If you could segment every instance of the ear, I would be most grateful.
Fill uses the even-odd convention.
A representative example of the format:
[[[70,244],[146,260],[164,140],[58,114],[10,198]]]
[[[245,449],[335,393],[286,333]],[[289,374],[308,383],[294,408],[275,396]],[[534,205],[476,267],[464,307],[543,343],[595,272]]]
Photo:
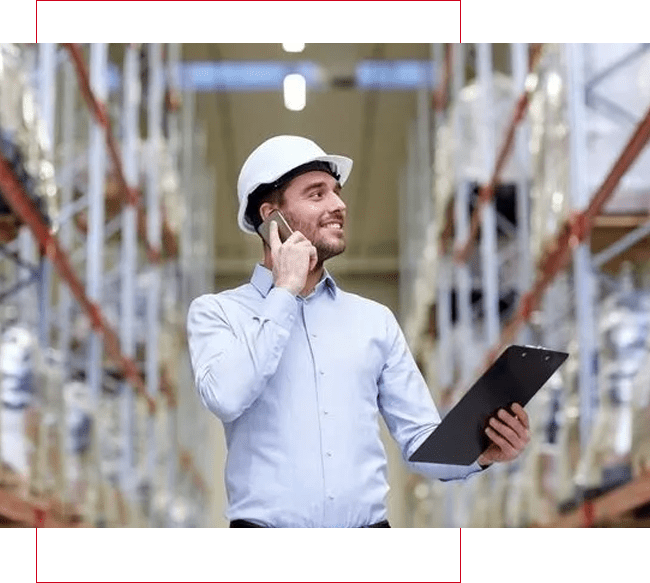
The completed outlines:
[[[259,210],[260,215],[263,221],[278,207],[274,206],[271,202],[265,202],[260,205]]]

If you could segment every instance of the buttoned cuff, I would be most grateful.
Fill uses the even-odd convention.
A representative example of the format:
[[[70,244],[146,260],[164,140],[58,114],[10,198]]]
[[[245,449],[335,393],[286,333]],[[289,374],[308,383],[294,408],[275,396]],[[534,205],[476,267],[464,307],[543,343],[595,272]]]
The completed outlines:
[[[278,288],[274,287],[269,292],[265,300],[265,303],[263,316],[271,320],[289,332],[296,317],[298,306],[298,301],[295,296],[285,289],[280,287]]]

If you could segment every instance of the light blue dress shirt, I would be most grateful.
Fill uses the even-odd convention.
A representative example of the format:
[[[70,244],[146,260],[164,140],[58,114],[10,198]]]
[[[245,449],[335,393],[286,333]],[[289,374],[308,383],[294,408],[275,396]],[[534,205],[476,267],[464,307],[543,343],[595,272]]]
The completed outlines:
[[[225,473],[228,500],[227,519],[243,519],[274,527],[360,527],[386,520],[386,457],[377,416],[380,412],[406,460],[441,421],[425,382],[414,361],[401,330],[390,309],[374,301],[341,290],[327,272],[308,297],[294,297],[287,289],[273,287],[272,272],[258,263],[250,282],[237,288],[196,298],[190,306],[187,325],[191,359],[197,388],[203,404],[223,421],[228,451]],[[459,466],[407,462],[410,468],[430,478],[462,479],[481,470],[479,465]]]

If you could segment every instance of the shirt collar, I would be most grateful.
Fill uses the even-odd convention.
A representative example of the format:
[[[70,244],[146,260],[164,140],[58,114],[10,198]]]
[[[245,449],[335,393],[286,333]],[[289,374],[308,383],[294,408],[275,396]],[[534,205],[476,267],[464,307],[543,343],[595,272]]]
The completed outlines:
[[[251,283],[260,293],[265,298],[273,287],[273,279],[272,272],[262,264],[258,263],[256,265],[251,278]],[[323,286],[326,288],[332,298],[336,298],[337,288],[336,282],[326,269],[324,269],[324,275],[316,286],[313,293],[318,293]]]

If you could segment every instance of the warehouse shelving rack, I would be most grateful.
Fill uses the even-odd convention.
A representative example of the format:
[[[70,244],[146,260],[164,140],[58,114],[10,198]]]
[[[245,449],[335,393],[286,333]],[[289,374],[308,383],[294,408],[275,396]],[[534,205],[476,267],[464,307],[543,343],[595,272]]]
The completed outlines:
[[[542,298],[562,272],[571,264],[575,291],[573,295],[579,351],[580,442],[583,452],[589,439],[596,396],[596,379],[592,365],[595,355],[595,277],[592,266],[599,267],[647,235],[649,228],[645,222],[593,258],[589,246],[589,235],[600,219],[604,207],[622,178],[650,139],[650,109],[642,118],[599,188],[590,197],[585,174],[587,150],[586,133],[586,110],[590,96],[588,88],[595,81],[584,79],[584,46],[566,45],[564,52],[568,81],[568,113],[571,130],[569,140],[571,213],[534,265],[527,230],[529,177],[519,168],[517,178],[518,304],[513,316],[501,327],[499,320],[498,293],[498,267],[501,262],[494,243],[496,229],[495,212],[492,196],[499,179],[499,174],[511,151],[515,151],[521,168],[526,168],[527,153],[525,111],[537,80],[535,71],[543,46],[511,45],[511,69],[514,86],[521,90],[499,151],[495,158],[496,135],[490,120],[484,119],[482,141],[486,176],[492,177],[480,190],[479,203],[470,219],[468,211],[468,192],[463,177],[458,174],[458,158],[453,161],[453,212],[437,213],[440,252],[434,263],[438,287],[435,305],[437,342],[436,374],[444,396],[443,407],[451,405],[469,385],[470,381],[493,362],[507,344],[515,341],[527,342],[532,332],[526,326],[540,306]],[[641,475],[622,487],[595,500],[585,502],[575,511],[550,522],[551,526],[589,526],[621,516],[625,512],[650,501],[647,475]],[[447,46],[444,57],[441,45],[433,45],[436,62],[444,64],[442,83],[434,99],[437,137],[448,113],[444,109],[448,101],[456,104],[465,78],[465,46]],[[471,282],[467,260],[480,225],[484,321],[488,348],[480,360],[474,356],[472,346]],[[477,45],[477,78],[483,100],[483,115],[491,111],[492,63],[489,45]],[[457,310],[464,354],[460,354],[460,373],[456,379],[450,367],[454,360],[451,332],[451,290],[455,280]],[[457,108],[452,111],[449,126],[457,137],[459,129]],[[628,62],[626,57],[599,74],[606,75]],[[410,336],[416,352],[424,346],[418,337]],[[417,333],[426,329],[426,322],[420,321],[411,328]],[[454,500],[446,498],[447,522],[452,522],[448,514]],[[494,476],[487,488],[494,487],[500,476]],[[453,230],[454,248],[448,243]],[[633,59],[643,48],[628,56]],[[436,152],[442,148],[437,139]],[[420,196],[430,196],[426,190]]]
[[[60,111],[60,180],[61,204],[56,231],[45,224],[5,159],[0,159],[0,183],[7,202],[23,224],[21,241],[29,240],[21,259],[38,249],[43,267],[38,273],[41,292],[38,313],[41,347],[50,346],[54,338],[68,363],[71,334],[70,319],[73,296],[91,324],[87,377],[93,409],[97,413],[101,390],[103,351],[122,375],[121,432],[125,444],[118,482],[107,486],[101,478],[99,451],[102,433],[94,441],[91,480],[99,490],[83,518],[90,524],[105,524],[107,505],[115,505],[118,525],[152,524],[139,513],[135,477],[142,473],[158,492],[163,491],[162,504],[168,513],[182,482],[185,496],[209,497],[209,491],[201,474],[210,469],[203,446],[198,454],[188,451],[205,441],[197,432],[205,428],[196,399],[186,400],[175,387],[193,382],[185,367],[161,363],[158,349],[160,301],[164,286],[176,302],[169,327],[178,344],[184,333],[184,316],[191,297],[209,289],[214,269],[209,222],[196,220],[205,211],[190,205],[199,203],[196,177],[206,177],[204,148],[196,141],[193,115],[194,99],[189,91],[180,103],[179,45],[148,45],[147,138],[145,197],[140,196],[138,154],[140,96],[142,92],[139,47],[131,44],[124,48],[122,128],[122,157],[109,118],[108,45],[90,45],[90,71],[86,67],[82,48],[75,45],[38,45],[40,110],[53,152],[55,136],[57,74],[62,77],[63,101]],[[66,508],[67,492],[57,491],[55,498],[41,495],[36,484],[14,479],[0,484],[0,514],[17,522],[42,526],[71,525],[70,518],[79,514],[79,509]],[[177,235],[167,221],[160,190],[160,147],[163,140],[163,114],[167,125],[170,162],[181,180],[188,207],[174,210],[187,214]],[[75,74],[91,115],[88,150],[88,195],[73,201],[74,132],[79,113],[76,109]],[[110,322],[103,308],[104,250],[109,233],[121,235],[120,262],[107,278],[120,278],[120,322]],[[147,293],[144,378],[136,363],[136,276],[145,271],[149,282]],[[106,223],[105,204],[107,150],[118,182],[119,213]],[[75,236],[71,219],[87,206],[86,245],[73,250]],[[184,447],[178,447],[179,435],[189,423],[193,427]],[[139,271],[138,236],[147,259]],[[188,401],[183,408],[185,418],[178,422],[178,399]],[[176,276],[163,284],[163,269]],[[57,280],[50,281],[48,267],[53,266]],[[208,243],[207,251],[195,242],[200,238]],[[85,267],[85,285],[77,266]],[[165,66],[162,53],[166,47],[168,58]],[[57,323],[57,330],[51,335],[51,325]]]

